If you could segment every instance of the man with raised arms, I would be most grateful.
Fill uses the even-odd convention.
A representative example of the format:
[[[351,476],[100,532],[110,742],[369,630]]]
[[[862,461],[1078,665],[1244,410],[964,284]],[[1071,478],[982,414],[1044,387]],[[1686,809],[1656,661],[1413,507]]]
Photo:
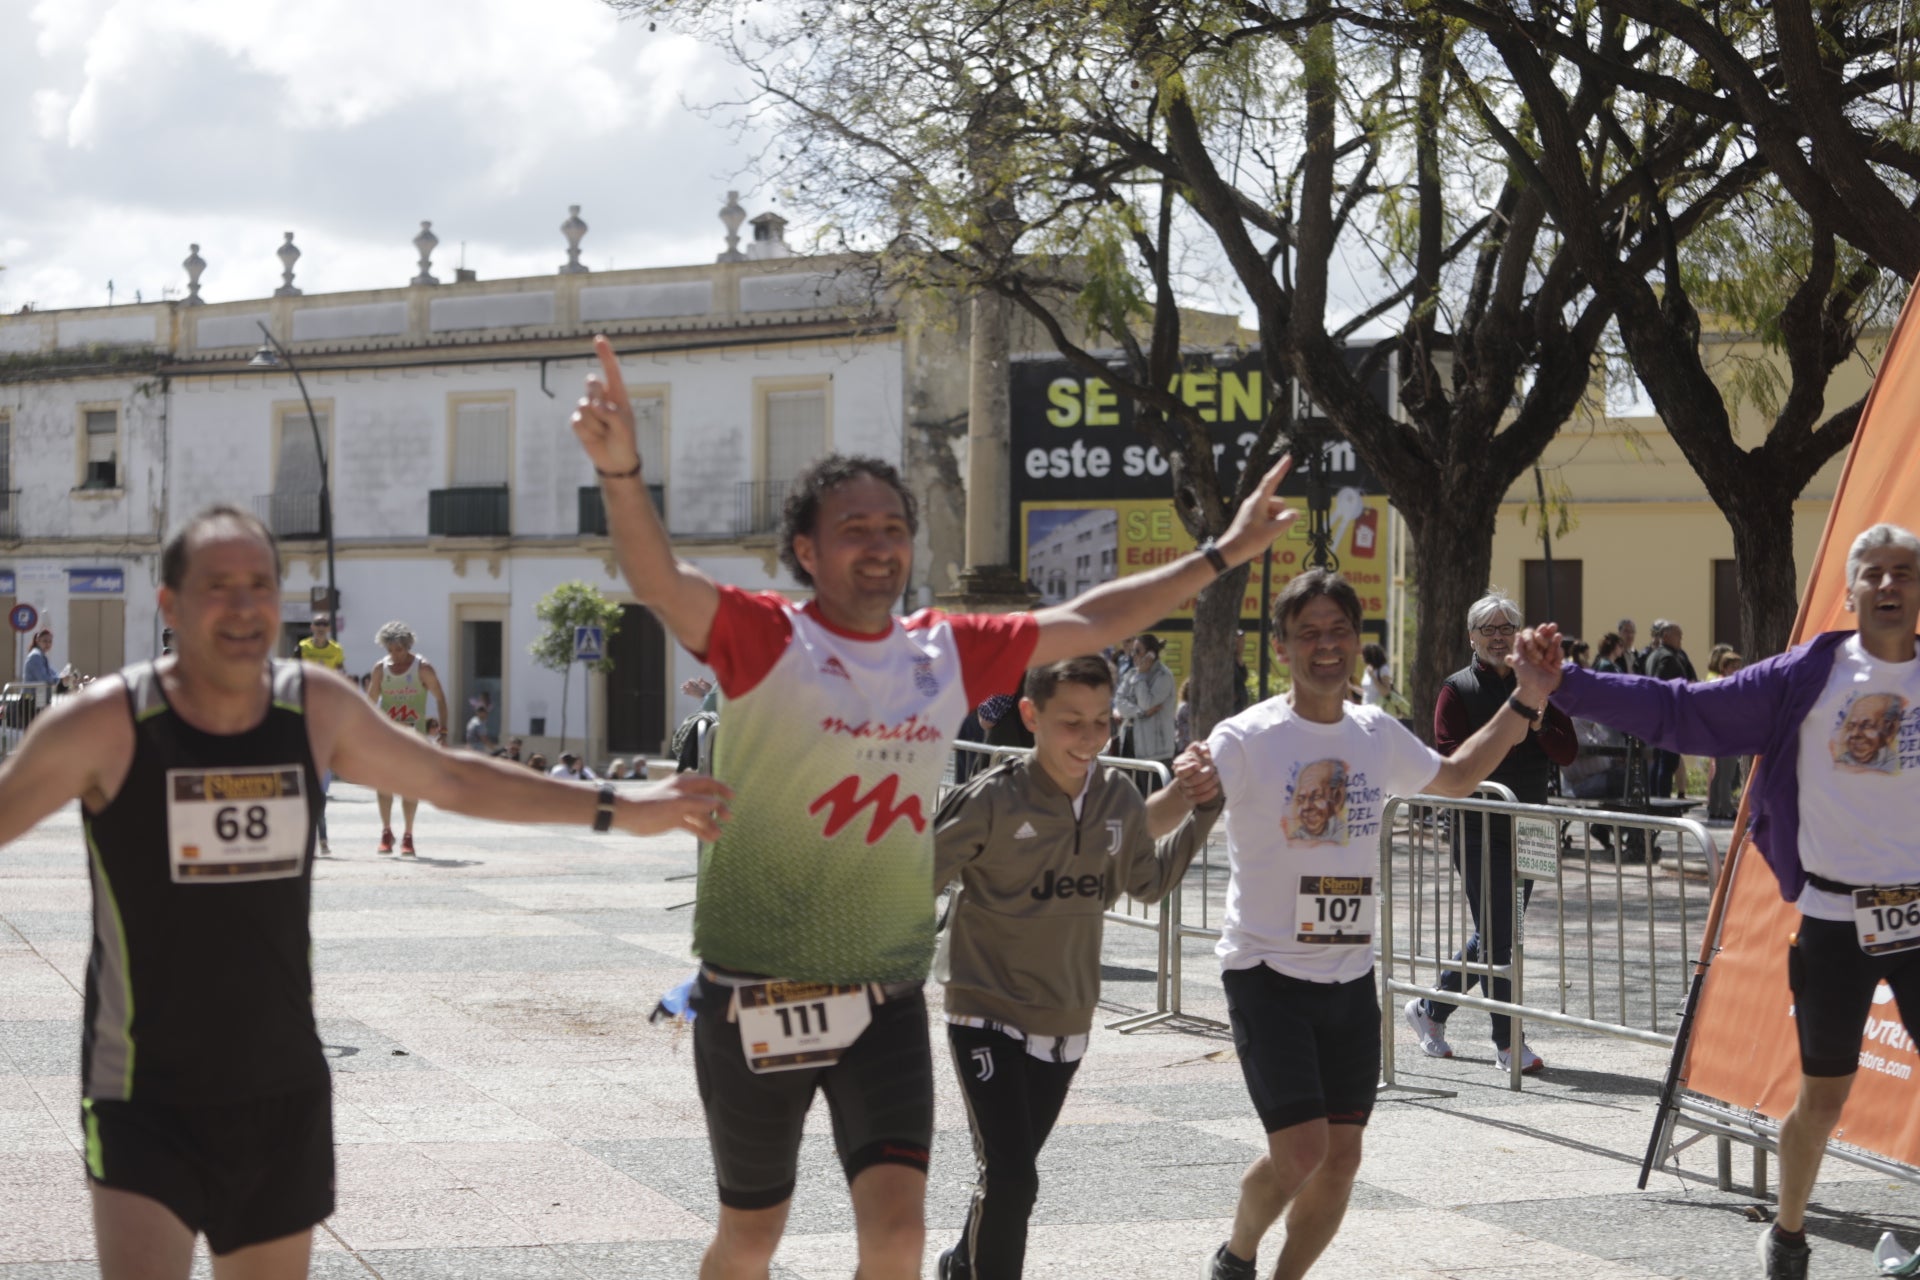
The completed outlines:
[[[216,1280],[288,1280],[306,1275],[313,1227],[333,1210],[331,1082],[313,1017],[308,904],[321,772],[362,784],[390,782],[443,808],[501,821],[587,824],[645,835],[679,829],[712,838],[727,794],[723,784],[689,776],[639,793],[558,783],[511,765],[442,751],[386,720],[353,683],[317,665],[271,658],[280,629],[280,562],[273,536],[253,514],[218,506],[193,517],[163,548],[159,607],[176,634],[176,653],[96,681],[47,711],[0,767],[0,845],[16,838],[70,801],[80,799],[90,859],[95,924],[83,1006],[82,1119],[100,1268],[104,1280],[187,1280],[196,1233],[207,1235]]]
[[[924,1240],[925,1168],[932,1127],[931,1057],[923,992],[934,933],[931,815],[949,744],[970,706],[1015,686],[1024,670],[1100,649],[1161,619],[1231,566],[1253,560],[1295,517],[1274,494],[1288,464],[1273,466],[1220,541],[1166,565],[1102,585],[1073,601],[1033,613],[996,616],[892,615],[908,584],[916,520],[915,501],[892,466],[871,458],[827,456],[792,483],[780,541],[782,563],[815,597],[804,605],[722,586],[675,556],[648,495],[631,407],[611,345],[596,338],[600,366],[574,416],[574,428],[600,476],[613,543],[632,591],[691,653],[714,668],[723,696],[714,772],[740,792],[736,820],[702,859],[693,944],[703,963],[695,997],[695,1065],[716,1166],[721,1218],[700,1270],[703,1280],[763,1280],[785,1227],[804,1117],[816,1089],[828,1094],[840,1164],[851,1186],[862,1280],[918,1277]]]
[[[1381,819],[1386,797],[1420,793],[1466,796],[1525,738],[1558,678],[1558,669],[1523,670],[1505,706],[1447,758],[1425,746],[1383,708],[1352,703],[1349,686],[1361,646],[1359,597],[1340,575],[1312,568],[1291,580],[1272,604],[1273,648],[1291,674],[1291,690],[1218,724],[1207,742],[1225,796],[1230,878],[1219,952],[1235,1043],[1248,1090],[1267,1136],[1267,1150],[1244,1174],[1231,1234],[1204,1266],[1209,1280],[1254,1280],[1259,1241],[1284,1212],[1287,1230],[1273,1276],[1299,1280],[1327,1247],[1341,1223],[1360,1163],[1362,1133],[1372,1110],[1381,1061],[1381,1020],[1372,969]]]
[[[1801,1068],[1799,1092],[1779,1131],[1779,1215],[1757,1240],[1764,1275],[1776,1280],[1807,1276],[1806,1208],[1824,1152],[1852,1088],[1877,987],[1886,981],[1909,1034],[1920,1032],[1920,797],[1910,774],[1920,766],[1920,657],[1915,628],[1920,622],[1920,537],[1894,524],[1877,524],[1856,537],[1848,554],[1846,609],[1858,618],[1858,629],[1825,632],[1778,655],[1703,684],[1581,671],[1569,664],[1554,701],[1570,713],[1621,729],[1667,751],[1706,756],[1758,755],[1748,790],[1751,838],[1802,918],[1786,944]],[[1524,633],[1516,642],[1522,662],[1558,666],[1559,654],[1540,634]]]

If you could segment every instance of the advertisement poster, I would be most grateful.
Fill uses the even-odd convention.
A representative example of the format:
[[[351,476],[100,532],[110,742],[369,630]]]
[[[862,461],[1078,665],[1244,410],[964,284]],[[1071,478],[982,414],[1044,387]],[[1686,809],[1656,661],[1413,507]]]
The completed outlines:
[[[1011,370],[1012,560],[1045,604],[1061,603],[1105,581],[1151,569],[1191,552],[1195,545],[1173,509],[1168,461],[1133,420],[1132,406],[1102,379],[1085,375],[1062,360],[1019,360]],[[1386,637],[1390,579],[1387,504],[1378,484],[1345,441],[1334,441],[1323,452],[1331,489],[1333,552],[1362,599],[1363,629],[1371,639]],[[1255,350],[1206,361],[1175,376],[1173,391],[1214,425],[1213,446],[1223,488],[1231,490],[1253,445],[1272,393]],[[1307,556],[1305,478],[1296,468],[1280,489],[1303,516],[1273,549],[1271,591],[1276,593],[1300,570]],[[1185,678],[1193,619],[1189,603],[1152,630],[1167,644],[1161,658],[1176,676]],[[1242,608],[1242,661],[1256,670],[1263,565],[1254,562]],[[1390,368],[1376,376],[1373,390],[1386,403],[1390,386]]]

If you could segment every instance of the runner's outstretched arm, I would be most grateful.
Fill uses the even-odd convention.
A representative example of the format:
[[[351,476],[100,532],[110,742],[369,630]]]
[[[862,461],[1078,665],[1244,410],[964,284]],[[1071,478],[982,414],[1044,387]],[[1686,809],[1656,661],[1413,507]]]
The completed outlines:
[[[132,762],[134,739],[127,708],[125,685],[117,677],[94,682],[82,691],[59,700],[36,717],[19,745],[0,762],[0,846],[17,839],[70,801],[80,797],[100,808],[117,792]]]
[[[597,812],[597,787],[544,777],[523,766],[467,752],[443,752],[380,714],[347,683],[330,672],[308,672],[307,702],[316,767],[353,782],[423,799],[443,809],[497,821],[591,825]],[[613,825],[631,834],[646,835],[685,830],[708,840],[717,838],[732,790],[712,778],[688,772],[668,781],[615,796]]]
[[[1217,578],[1218,570],[1198,551],[1150,571],[1109,581],[1065,603],[1035,611],[1040,633],[1029,665],[1038,666],[1093,652],[1159,622]],[[1215,546],[1230,568],[1253,561],[1294,522],[1298,515],[1276,496],[1277,487],[1292,465],[1288,455],[1268,471]]]
[[[606,336],[596,336],[594,343],[600,364],[600,376],[591,375],[570,422],[599,475],[611,541],[625,578],[637,599],[655,613],[683,646],[694,654],[706,654],[720,596],[714,582],[698,569],[677,559],[648,493],[632,407],[618,361]]]

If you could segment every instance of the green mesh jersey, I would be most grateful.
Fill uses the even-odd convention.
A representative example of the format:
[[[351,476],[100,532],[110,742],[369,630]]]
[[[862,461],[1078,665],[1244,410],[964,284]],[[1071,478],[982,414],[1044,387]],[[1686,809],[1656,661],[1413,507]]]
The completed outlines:
[[[713,771],[736,791],[732,821],[702,854],[693,949],[708,962],[745,972],[810,981],[913,981],[925,978],[933,949],[932,813],[949,742],[973,703],[1017,686],[1038,632],[1030,614],[954,616],[924,610],[872,638],[837,631],[814,612],[774,596],[723,588],[708,657],[723,690]]]

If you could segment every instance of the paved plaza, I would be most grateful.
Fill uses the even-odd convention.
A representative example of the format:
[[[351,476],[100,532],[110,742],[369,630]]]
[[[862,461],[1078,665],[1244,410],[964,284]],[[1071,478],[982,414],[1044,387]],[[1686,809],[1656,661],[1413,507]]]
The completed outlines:
[[[686,1037],[646,1022],[657,997],[689,972],[691,839],[599,837],[584,829],[503,827],[422,809],[417,861],[376,857],[377,820],[370,792],[337,784],[329,815],[336,858],[316,868],[314,928],[319,1026],[335,1071],[339,1209],[317,1235],[314,1275],[332,1280],[556,1280],[693,1277],[717,1206]],[[1643,1047],[1543,1028],[1530,1036],[1550,1070],[1516,1095],[1494,1069],[1483,1016],[1463,1010],[1449,1029],[1460,1058],[1431,1062],[1400,1037],[1399,1083],[1376,1112],[1352,1209],[1316,1277],[1743,1278],[1755,1275],[1753,1197],[1714,1190],[1712,1144],[1701,1144],[1636,1191],[1665,1055]],[[1204,1026],[1159,1026],[1126,1036],[1100,1028],[1045,1157],[1027,1273],[1030,1277],[1192,1278],[1226,1231],[1241,1170],[1263,1145],[1228,1038]],[[74,1280],[95,1274],[78,1128],[78,1029],[91,917],[77,810],[73,806],[0,852],[0,1280]],[[1872,1276],[1871,1248],[1884,1228],[1920,1245],[1920,1194],[1877,1175],[1830,1164],[1810,1217],[1815,1276]],[[774,1273],[789,1280],[851,1276],[854,1235],[820,1106],[811,1119],[791,1225]],[[971,1183],[971,1147],[941,1037],[938,1118],[928,1201],[928,1262],[955,1237]],[[1107,1022],[1152,1007],[1151,934],[1115,928],[1106,951]],[[1197,942],[1187,951],[1186,1009],[1202,1015],[1224,1014],[1212,956]]]

